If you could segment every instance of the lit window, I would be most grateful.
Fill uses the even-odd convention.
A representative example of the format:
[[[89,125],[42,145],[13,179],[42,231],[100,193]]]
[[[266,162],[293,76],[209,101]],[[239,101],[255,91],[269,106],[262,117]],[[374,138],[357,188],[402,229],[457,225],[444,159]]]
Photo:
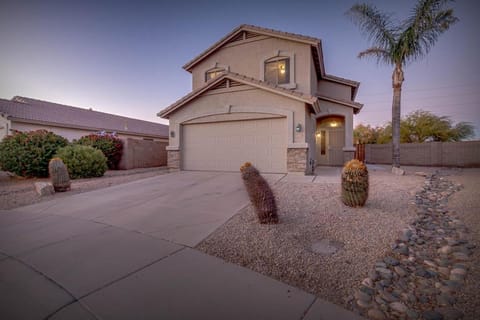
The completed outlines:
[[[215,78],[220,75],[226,70],[218,68],[217,68],[209,70],[205,74],[205,81],[208,81]]]
[[[290,81],[290,58],[281,58],[273,58],[265,61],[265,81],[275,84],[288,84]]]

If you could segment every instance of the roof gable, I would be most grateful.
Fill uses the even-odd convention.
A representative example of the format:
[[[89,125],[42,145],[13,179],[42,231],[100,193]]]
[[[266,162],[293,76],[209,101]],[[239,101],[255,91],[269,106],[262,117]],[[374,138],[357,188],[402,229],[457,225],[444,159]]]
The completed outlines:
[[[16,96],[12,100],[0,99],[0,113],[6,114],[9,118],[25,122],[37,122],[46,123],[59,126],[101,131],[102,130],[115,131],[120,133],[164,138],[168,137],[168,126],[162,124],[140,120],[96,111],[39,100],[23,97]]]
[[[222,47],[230,43],[259,36],[269,36],[303,43],[308,44],[314,47],[320,46],[321,40],[317,38],[270,29],[251,25],[243,24],[233,30],[189,62],[184,65],[183,68],[191,73],[192,68],[202,60]]]
[[[210,90],[239,86],[240,85],[247,85],[276,94],[280,95],[299,101],[312,105],[314,109],[318,109],[318,101],[317,97],[312,96],[288,89],[283,88],[272,84],[232,72],[224,72],[223,74],[209,81],[202,87],[188,94],[158,113],[157,115],[164,118],[168,118],[170,114],[206,92]]]
[[[307,44],[311,46],[312,56],[317,74],[322,79],[329,81],[341,83],[350,86],[354,89],[352,95],[355,96],[359,83],[348,79],[341,78],[326,74],[323,59],[323,54],[321,40],[317,38],[298,34],[280,31],[246,24],[243,24],[233,30],[211,46],[183,66],[184,69],[190,72],[194,66],[224,46],[234,42],[261,36],[268,36]]]

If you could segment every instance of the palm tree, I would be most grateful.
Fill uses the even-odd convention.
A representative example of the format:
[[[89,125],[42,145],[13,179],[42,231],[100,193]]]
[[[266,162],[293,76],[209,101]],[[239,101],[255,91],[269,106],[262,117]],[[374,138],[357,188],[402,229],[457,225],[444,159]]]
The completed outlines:
[[[435,43],[440,35],[458,20],[453,14],[453,9],[445,7],[450,0],[419,0],[409,17],[400,23],[395,23],[390,14],[383,13],[374,6],[366,4],[356,4],[346,12],[367,36],[373,46],[358,54],[358,58],[375,57],[378,63],[385,63],[394,67],[392,78],[393,95],[392,108],[392,151],[393,167],[400,168],[400,141],[401,91],[404,78],[403,68],[408,64],[426,55]]]

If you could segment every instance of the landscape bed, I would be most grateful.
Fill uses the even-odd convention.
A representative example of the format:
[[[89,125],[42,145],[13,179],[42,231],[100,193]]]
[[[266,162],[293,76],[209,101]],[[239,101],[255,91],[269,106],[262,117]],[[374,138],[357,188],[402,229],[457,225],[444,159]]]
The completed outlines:
[[[363,208],[351,208],[342,204],[340,198],[340,183],[318,183],[322,176],[316,178],[316,183],[295,183],[278,181],[273,187],[279,210],[280,223],[276,225],[263,225],[259,224],[251,206],[245,207],[224,225],[197,246],[199,250],[251,269],[307,291],[337,304],[346,305],[345,299],[368,273],[375,262],[387,252],[401,230],[411,223],[415,217],[412,200],[416,191],[422,186],[424,178],[420,176],[395,176],[386,171],[371,171],[370,176],[370,196]],[[323,243],[339,250],[332,254],[317,253],[317,247]]]

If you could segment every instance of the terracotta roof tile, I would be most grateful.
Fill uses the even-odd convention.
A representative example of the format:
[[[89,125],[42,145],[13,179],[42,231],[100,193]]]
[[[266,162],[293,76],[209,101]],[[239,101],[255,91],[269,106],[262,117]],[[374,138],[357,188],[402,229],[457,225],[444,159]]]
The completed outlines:
[[[29,98],[16,96],[12,100],[0,99],[0,113],[19,120],[30,121],[36,121],[70,127],[101,131],[101,130],[114,131],[120,133],[158,137],[164,138],[168,137],[168,126],[162,124],[135,119],[82,108],[81,108]]]

